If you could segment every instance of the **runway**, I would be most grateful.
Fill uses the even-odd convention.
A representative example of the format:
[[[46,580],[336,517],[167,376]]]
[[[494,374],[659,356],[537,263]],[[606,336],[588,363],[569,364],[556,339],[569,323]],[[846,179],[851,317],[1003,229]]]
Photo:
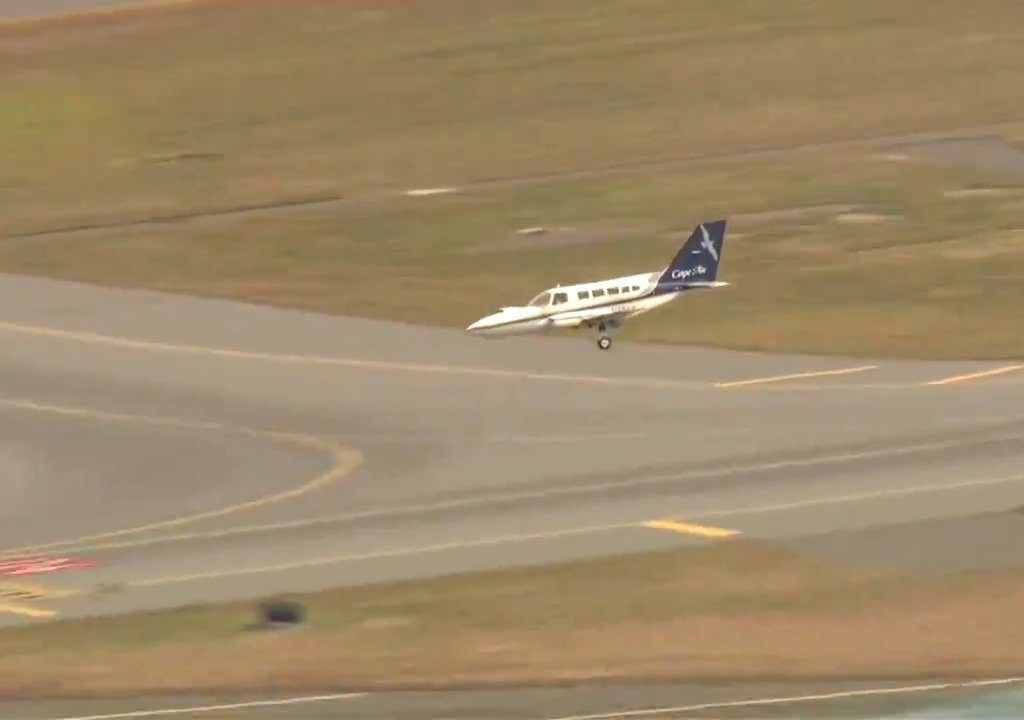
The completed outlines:
[[[114,612],[647,549],[714,539],[724,534],[787,539],[1002,510],[1024,501],[1022,372],[969,377],[997,366],[771,357],[621,344],[608,354],[597,351],[588,337],[534,337],[493,341],[451,331],[343,319],[237,304],[7,277],[1,281],[0,420],[5,426],[3,453],[11,472],[0,511],[0,556],[72,556],[94,567],[46,575],[67,595],[45,605],[62,616]],[[842,375],[812,375],[867,366],[873,368]],[[4,613],[4,622],[24,622],[16,613]],[[956,376],[961,383],[929,385]]]
[[[0,557],[68,558],[89,566],[0,580],[7,587],[32,586],[27,598],[0,602],[0,623],[9,624],[210,601],[709,542],[728,535],[776,539],[828,557],[930,571],[1013,564],[1024,529],[1011,515],[983,516],[1023,504],[1024,373],[1012,363],[943,363],[792,357],[620,344],[600,353],[588,335],[484,340],[462,332],[331,317],[271,308],[8,276],[0,278],[0,418],[6,475],[0,489]]]

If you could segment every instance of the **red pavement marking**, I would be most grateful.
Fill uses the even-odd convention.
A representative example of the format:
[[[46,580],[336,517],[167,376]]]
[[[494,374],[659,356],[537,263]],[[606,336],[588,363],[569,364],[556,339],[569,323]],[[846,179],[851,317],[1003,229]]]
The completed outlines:
[[[44,574],[65,570],[84,569],[95,567],[96,563],[88,559],[57,556],[45,556],[41,557],[19,558],[0,561],[0,576],[14,576]]]

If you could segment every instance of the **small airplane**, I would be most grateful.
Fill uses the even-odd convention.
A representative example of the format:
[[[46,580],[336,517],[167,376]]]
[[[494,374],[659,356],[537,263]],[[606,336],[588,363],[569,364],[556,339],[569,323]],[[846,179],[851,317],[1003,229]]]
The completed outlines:
[[[472,323],[465,330],[477,335],[495,337],[531,333],[557,328],[596,327],[599,334],[597,345],[602,350],[610,349],[612,343],[610,330],[619,328],[624,320],[660,307],[678,298],[684,291],[720,287],[730,284],[716,280],[724,242],[726,219],[699,224],[664,270],[546,289],[524,306],[507,306]]]

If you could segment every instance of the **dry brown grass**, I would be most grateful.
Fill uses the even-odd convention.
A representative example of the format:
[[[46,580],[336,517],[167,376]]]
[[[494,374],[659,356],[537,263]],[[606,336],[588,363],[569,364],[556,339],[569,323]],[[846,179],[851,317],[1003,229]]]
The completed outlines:
[[[992,0],[966,13],[952,0],[871,0],[809,14],[805,2],[779,0],[768,10],[737,0],[679,3],[668,0],[613,0],[596,12],[587,0],[570,0],[554,6],[539,0],[447,0],[380,3],[363,0],[209,0],[0,27],[0,78],[3,84],[0,184],[8,195],[5,225],[21,229],[318,194],[345,194],[379,188],[457,183],[484,178],[598,168],[621,163],[978,123],[1021,116],[1015,93],[1023,60],[1010,40],[979,42],[1024,19],[1022,7],[1012,0]]]
[[[538,683],[594,679],[807,679],[940,677],[1019,674],[1024,668],[1024,627],[1017,621],[1024,596],[1024,575],[1008,572],[929,579],[909,579],[816,563],[768,546],[738,542],[704,548],[308,595],[311,628],[268,634],[242,629],[254,617],[249,606],[207,607],[113,619],[77,621],[0,632],[0,695],[101,695],[151,692],[421,687]]]
[[[957,168],[881,162],[861,153],[832,151],[737,163],[707,163],[691,166],[685,174],[665,173],[554,182],[431,198],[406,199],[72,235],[53,235],[0,242],[0,268],[21,272],[254,301],[326,312],[461,327],[498,306],[524,301],[545,286],[658,268],[672,255],[697,219],[725,216],[731,221],[721,273],[732,287],[694,296],[626,325],[622,338],[773,351],[940,358],[1015,358],[1024,356],[1024,335],[1016,331],[1024,304],[1024,259],[1018,240],[1024,224],[1024,205],[1015,194],[947,196],[948,191],[976,186],[979,174]],[[515,230],[535,225],[552,229],[545,235],[518,235]],[[881,222],[842,222],[850,215],[885,216]]]
[[[1024,60],[1005,29],[1024,17],[1024,5],[1014,0],[985,2],[967,13],[953,0],[866,0],[809,14],[806,2],[779,0],[768,10],[743,1],[612,0],[597,10],[586,0],[550,4],[541,0],[411,0],[383,4],[366,0],[219,0],[0,28],[0,138],[1,270],[250,300],[338,313],[463,326],[496,306],[526,300],[545,285],[660,267],[692,224],[716,215],[735,219],[723,272],[735,285],[644,318],[625,332],[633,339],[770,350],[936,357],[1008,358],[1024,355],[1024,337],[1018,332],[1024,259],[1013,247],[1024,220],[1024,205],[1012,194],[948,197],[947,191],[997,182],[983,174],[883,159],[885,152],[803,152],[620,176],[601,174],[609,166],[842,138],[990,122],[1021,114],[1017,90]],[[155,216],[547,173],[593,170],[595,176],[485,189],[450,197],[387,200],[138,227],[130,222]],[[20,233],[94,223],[129,223],[91,233],[17,237]],[[515,229],[536,224],[559,229],[546,238],[516,236]],[[1005,129],[1011,138],[1024,137],[1020,126]]]

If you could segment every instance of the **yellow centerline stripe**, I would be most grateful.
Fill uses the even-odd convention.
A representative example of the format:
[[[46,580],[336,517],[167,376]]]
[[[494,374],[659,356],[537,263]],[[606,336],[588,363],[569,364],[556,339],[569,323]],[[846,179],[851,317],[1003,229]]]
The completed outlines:
[[[707,537],[730,537],[740,534],[739,531],[718,527],[685,523],[673,520],[666,520],[654,520],[643,523],[645,527],[670,531],[683,534],[689,534]]]
[[[833,370],[808,372],[733,381],[715,383],[715,387],[721,388],[725,388],[767,383],[795,379],[840,375],[851,374],[876,369],[876,365],[871,365]]]
[[[69,416],[90,420],[158,425],[201,431],[233,432],[330,454],[332,465],[325,471],[301,485],[233,505],[103,533],[16,548],[0,549],[0,558],[7,558],[50,550],[78,546],[90,542],[141,534],[160,529],[198,523],[205,520],[236,514],[302,497],[340,481],[361,466],[365,460],[363,452],[314,436],[275,431],[262,431],[244,427],[235,427],[213,423],[192,422],[171,418],[114,413],[81,408],[42,404],[33,401],[0,398],[0,406]]]
[[[1024,365],[1010,365],[984,371],[954,376],[928,382],[926,385],[944,385],[989,377],[1016,371],[1024,369]]]
[[[0,603],[0,614],[6,613],[19,615],[36,618],[44,618],[53,617],[58,614],[51,610],[31,606],[18,603]]]

